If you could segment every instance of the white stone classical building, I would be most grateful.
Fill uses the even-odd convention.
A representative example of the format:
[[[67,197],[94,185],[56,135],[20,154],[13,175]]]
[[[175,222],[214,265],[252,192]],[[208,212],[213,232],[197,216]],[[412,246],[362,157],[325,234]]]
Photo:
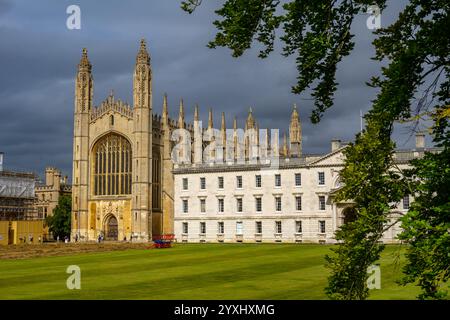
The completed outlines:
[[[292,155],[285,145],[281,149],[279,163],[276,169],[271,168],[270,161],[259,161],[255,164],[243,164],[229,163],[213,164],[175,165],[174,173],[175,199],[174,226],[175,236],[178,242],[295,242],[334,243],[334,233],[346,219],[352,219],[352,203],[334,202],[334,193],[339,187],[339,172],[343,167],[343,151],[346,145],[337,140],[332,141],[330,153],[319,155],[301,155],[301,137],[296,153]],[[416,148],[411,150],[397,150],[396,156],[399,167],[406,167],[411,159],[422,155],[425,149],[423,134],[416,137]],[[410,198],[406,196],[393,212],[393,218],[406,212],[409,207]],[[399,231],[398,222],[385,233],[383,242],[394,242]]]

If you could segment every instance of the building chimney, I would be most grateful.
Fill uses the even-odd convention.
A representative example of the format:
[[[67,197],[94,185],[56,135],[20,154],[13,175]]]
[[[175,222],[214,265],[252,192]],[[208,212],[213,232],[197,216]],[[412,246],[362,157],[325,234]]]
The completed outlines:
[[[0,172],[3,171],[3,159],[4,153],[2,152],[0,152]]]
[[[341,140],[337,139],[333,139],[331,142],[331,152],[333,152],[341,147]]]
[[[416,136],[416,149],[425,148],[425,134],[423,133],[417,133]]]

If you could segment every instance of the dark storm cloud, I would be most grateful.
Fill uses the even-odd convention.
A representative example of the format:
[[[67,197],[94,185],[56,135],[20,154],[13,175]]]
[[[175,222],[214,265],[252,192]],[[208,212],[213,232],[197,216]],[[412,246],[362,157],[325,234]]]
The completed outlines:
[[[239,126],[243,126],[249,107],[253,109],[261,128],[280,128],[283,132],[287,128],[293,103],[297,103],[303,125],[304,149],[308,154],[329,151],[329,142],[333,137],[351,141],[360,126],[359,112],[368,110],[376,92],[364,85],[366,81],[379,70],[378,64],[369,59],[374,54],[371,44],[374,35],[365,27],[366,15],[359,16],[354,27],[356,47],[351,57],[342,60],[338,74],[339,87],[334,106],[318,125],[312,125],[308,120],[313,104],[307,93],[300,96],[292,95],[290,89],[296,80],[294,57],[285,58],[280,55],[280,43],[275,53],[265,60],[257,59],[257,50],[251,50],[239,59],[232,58],[228,49],[221,48],[214,50],[206,49],[206,43],[214,37],[214,11],[221,3],[211,1],[205,2],[192,16],[180,11],[179,1],[53,1],[10,1],[0,0],[0,59],[1,63],[0,84],[0,150],[6,153],[5,166],[22,170],[33,171],[41,174],[47,165],[58,166],[66,174],[71,174],[72,149],[74,78],[82,47],[88,47],[94,75],[94,99],[97,106],[113,88],[117,97],[132,103],[132,74],[140,38],[146,38],[152,59],[154,95],[153,102],[155,112],[160,113],[163,93],[168,92],[171,117],[177,117],[179,98],[184,98],[187,118],[192,120],[193,106],[199,103],[203,120],[207,121],[207,109],[213,107],[215,125],[219,125],[221,112],[226,111],[227,126],[231,127],[233,117],[237,115]],[[82,30],[68,30],[66,26],[66,7],[74,3],[81,7]],[[402,4],[391,0],[393,8],[382,16],[382,24],[392,21]]]

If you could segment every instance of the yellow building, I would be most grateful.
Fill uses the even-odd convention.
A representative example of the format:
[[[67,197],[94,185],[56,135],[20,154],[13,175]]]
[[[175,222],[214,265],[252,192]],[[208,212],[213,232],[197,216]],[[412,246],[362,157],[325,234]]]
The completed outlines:
[[[43,220],[36,220],[32,221],[0,221],[0,245],[15,244],[35,244],[39,243],[43,241]]]

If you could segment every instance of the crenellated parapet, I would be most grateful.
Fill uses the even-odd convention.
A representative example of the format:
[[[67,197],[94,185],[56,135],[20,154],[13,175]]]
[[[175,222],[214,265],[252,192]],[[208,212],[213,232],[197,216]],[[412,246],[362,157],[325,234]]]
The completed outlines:
[[[108,98],[101,103],[99,107],[94,107],[90,115],[90,120],[91,122],[96,120],[111,111],[116,112],[130,119],[133,119],[133,112],[132,107],[128,104],[124,102],[119,99],[115,100],[113,95],[111,94]]]

